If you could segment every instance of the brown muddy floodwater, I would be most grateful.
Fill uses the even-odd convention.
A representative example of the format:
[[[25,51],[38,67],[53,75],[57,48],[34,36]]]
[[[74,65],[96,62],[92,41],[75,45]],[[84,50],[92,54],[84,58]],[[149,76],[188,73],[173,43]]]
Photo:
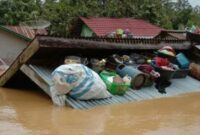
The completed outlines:
[[[200,135],[200,93],[195,93],[187,95],[184,95],[172,98],[166,98],[141,102],[137,102],[128,104],[100,107],[89,110],[76,110],[66,107],[61,108],[53,106],[51,100],[42,92],[31,90],[20,90],[0,88],[0,135]]]

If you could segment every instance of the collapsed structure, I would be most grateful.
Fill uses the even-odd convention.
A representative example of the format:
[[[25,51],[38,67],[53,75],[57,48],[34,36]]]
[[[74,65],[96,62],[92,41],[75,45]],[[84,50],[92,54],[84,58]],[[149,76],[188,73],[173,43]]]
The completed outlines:
[[[45,92],[50,96],[50,87],[52,84],[51,74],[54,69],[63,63],[64,57],[72,55],[78,55],[83,57],[98,58],[106,57],[110,55],[115,53],[122,54],[126,54],[132,52],[152,52],[162,47],[167,45],[171,46],[178,51],[181,51],[187,53],[192,47],[190,41],[186,40],[177,40],[143,39],[123,39],[101,38],[87,38],[73,39],[63,38],[44,36],[37,36],[21,54],[15,60],[6,72],[1,75],[0,80],[0,86],[4,86],[19,70],[25,74],[28,77],[36,84]],[[66,102],[70,107],[82,109],[85,108],[89,108],[101,105],[124,103],[132,101],[138,101],[148,99],[157,98],[176,95],[189,92],[196,91],[200,90],[200,85],[199,81],[192,78],[188,76],[188,77],[181,79],[174,79],[172,84],[167,90],[167,94],[163,95],[157,92],[157,91],[154,87],[144,88],[140,90],[131,90],[127,92],[124,96],[120,96],[116,95],[108,99],[83,101],[74,99],[66,95]],[[193,85],[189,85],[184,82],[188,82]]]

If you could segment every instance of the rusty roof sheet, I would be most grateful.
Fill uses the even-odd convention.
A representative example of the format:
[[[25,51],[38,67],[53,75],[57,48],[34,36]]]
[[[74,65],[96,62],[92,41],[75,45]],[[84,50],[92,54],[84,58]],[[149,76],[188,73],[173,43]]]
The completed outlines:
[[[32,39],[36,36],[36,34],[34,30],[29,27],[21,26],[3,26],[8,29],[9,29],[9,30],[14,32],[27,38]],[[41,30],[37,30],[37,34],[42,35],[48,34],[46,33],[48,32],[44,29],[39,29]]]

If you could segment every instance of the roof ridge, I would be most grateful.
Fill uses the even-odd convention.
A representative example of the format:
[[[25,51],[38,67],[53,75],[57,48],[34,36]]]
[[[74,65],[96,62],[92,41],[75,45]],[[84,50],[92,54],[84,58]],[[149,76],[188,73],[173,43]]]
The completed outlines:
[[[33,39],[29,39],[31,38],[24,36],[26,35],[20,34],[14,31],[8,27],[6,26],[0,25],[0,29],[10,33],[26,41],[30,41]],[[11,27],[12,27],[12,26],[11,25]]]

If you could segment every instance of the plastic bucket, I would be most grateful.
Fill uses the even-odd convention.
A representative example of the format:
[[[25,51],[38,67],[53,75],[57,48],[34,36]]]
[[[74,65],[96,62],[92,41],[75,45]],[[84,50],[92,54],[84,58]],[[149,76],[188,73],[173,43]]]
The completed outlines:
[[[124,95],[128,89],[129,87],[129,85],[127,84],[119,84],[111,82],[110,82],[108,78],[110,77],[119,76],[114,72],[102,71],[100,74],[101,79],[103,80],[107,87],[107,88],[111,94],[112,93],[114,95]]]
[[[173,78],[185,78],[188,74],[190,70],[188,69],[178,69],[180,70],[176,70],[173,76]]]
[[[178,65],[179,65],[181,69],[188,69],[189,67],[190,62],[189,61],[183,53],[179,53],[176,57]]]
[[[123,77],[127,75],[131,77],[132,78],[131,81],[131,88],[136,89],[141,89],[139,88],[143,87],[145,80],[145,76],[142,72],[135,68],[131,66],[127,66],[123,64],[122,64],[118,66],[117,65],[116,72],[122,77]]]
[[[149,87],[153,85],[154,81],[152,80],[150,75],[145,73],[143,74],[145,74],[145,78],[144,87]]]
[[[160,77],[166,80],[168,80],[172,79],[175,73],[175,71],[165,70],[159,67],[155,67],[154,65],[155,71],[156,71],[160,73]]]

